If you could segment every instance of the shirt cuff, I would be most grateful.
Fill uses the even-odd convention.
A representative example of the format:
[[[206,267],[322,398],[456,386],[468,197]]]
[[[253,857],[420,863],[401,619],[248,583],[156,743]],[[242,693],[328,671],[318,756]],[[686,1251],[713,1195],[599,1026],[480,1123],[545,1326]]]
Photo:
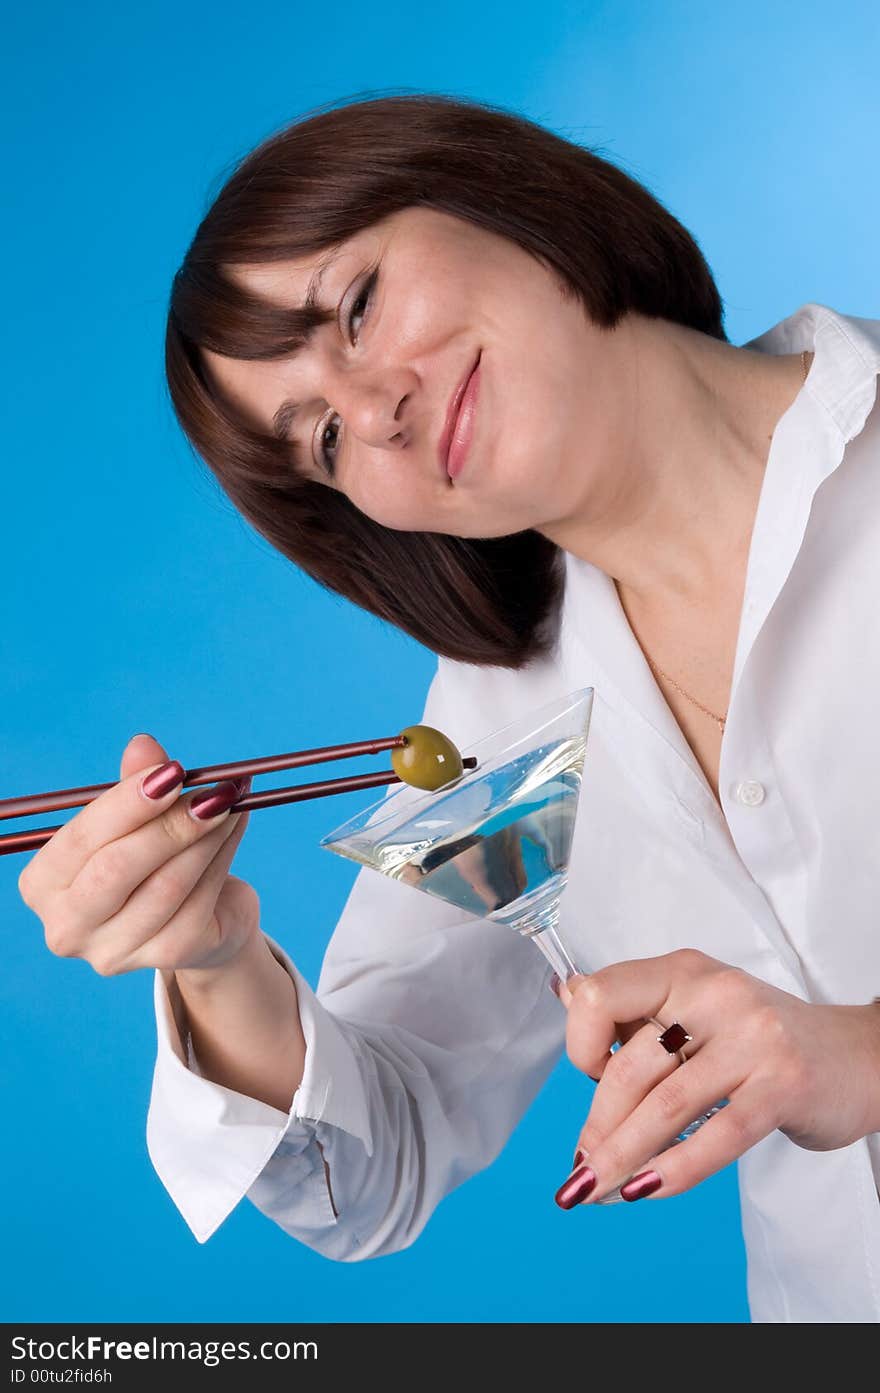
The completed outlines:
[[[157,1033],[157,1053],[147,1125],[147,1149],[156,1172],[197,1240],[205,1243],[245,1195],[282,1143],[294,1176],[294,1158],[314,1140],[316,1122],[340,1128],[359,1139],[371,1157],[373,1142],[357,1039],[323,1006],[283,949],[268,936],[264,935],[275,957],[294,979],[306,1048],[304,1075],[288,1113],[201,1077],[188,1034],[184,1040],[180,1029],[181,1003],[174,978],[169,975],[170,991],[160,970],[155,972],[154,987]]]

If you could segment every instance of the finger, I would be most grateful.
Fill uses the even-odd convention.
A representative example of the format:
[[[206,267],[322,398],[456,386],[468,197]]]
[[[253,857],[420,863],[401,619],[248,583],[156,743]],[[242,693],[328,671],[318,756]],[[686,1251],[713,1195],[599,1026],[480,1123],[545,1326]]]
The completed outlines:
[[[79,952],[104,976],[133,969],[132,958],[144,945],[148,944],[188,906],[193,911],[193,894],[211,868],[219,864],[221,880],[245,830],[238,825],[247,821],[248,814],[233,814],[192,846],[164,863],[140,885],[128,899],[118,913],[89,933]],[[143,959],[135,965],[147,965]],[[209,910],[203,919],[211,918]]]
[[[686,995],[689,983],[706,974],[709,967],[722,966],[696,950],[684,949],[658,957],[633,960],[612,965],[587,976],[571,977],[561,990],[560,997],[567,1005],[566,1047],[574,1066],[595,1077],[600,1077],[608,1061],[609,1051],[616,1038],[616,1022],[631,1022],[664,1014],[674,987],[678,999]],[[697,1025],[703,1039],[712,1023],[699,1021],[692,1011],[688,1018],[688,1032],[697,1037]]]
[[[728,1105],[713,1116],[685,1141],[671,1147],[648,1159],[621,1191],[622,1197],[631,1202],[641,1198],[667,1198],[683,1193],[736,1160],[775,1129],[771,1107],[755,1091],[742,1086]]]
[[[707,1046],[655,1086],[626,1118],[610,1132],[602,1136],[592,1130],[589,1119],[582,1132],[582,1146],[597,1177],[597,1183],[592,1198],[600,1198],[643,1169],[648,1159],[668,1149],[676,1136],[725,1097],[729,1099],[745,1080],[742,1068],[730,1059],[729,1050]]]
[[[75,814],[26,864],[19,879],[19,889],[28,904],[36,910],[39,902],[70,884],[87,855],[86,849],[77,850],[81,824],[78,820],[83,814]],[[131,738],[123,753],[121,763],[121,778],[126,779],[137,773],[146,774],[168,762],[167,752],[151,735],[139,734]]]
[[[657,1025],[640,1023],[625,1044],[607,1059],[591,1103],[589,1115],[578,1140],[578,1148],[590,1154],[626,1120],[655,1087],[679,1068],[680,1062],[677,1055],[670,1055],[658,1042]]]
[[[132,774],[160,765],[168,761],[169,755],[161,743],[148,733],[138,733],[130,739],[123,752],[120,763],[120,779],[124,780]]]
[[[37,886],[39,897],[48,897],[68,889],[96,851],[111,842],[117,841],[162,815],[178,797],[184,772],[183,766],[178,764],[180,779],[159,798],[149,798],[142,790],[143,780],[169,761],[161,760],[137,767],[121,781],[96,797],[59,829],[33,859],[28,868],[28,880]],[[137,751],[131,756],[128,747],[122,759],[126,762],[139,763]],[[137,747],[145,743],[139,738]]]
[[[629,1041],[638,1031],[644,1027],[645,1022],[641,1019],[635,1022],[621,1023],[617,1021],[616,1025],[617,1039],[622,1045]]]
[[[227,789],[230,801],[223,812],[207,820],[199,820],[190,813],[193,802],[208,790],[196,788],[181,796],[179,783],[171,794],[157,800],[160,806],[165,805],[164,813],[124,836],[117,836],[95,850],[66,891],[57,893],[63,897],[64,932],[70,942],[81,946],[82,939],[116,916],[139,887],[159,869],[205,837],[230,816],[228,807],[240,797],[241,782],[223,781],[215,790]],[[177,886],[178,866],[166,872],[172,888]],[[128,792],[133,800],[142,797],[129,785]],[[180,889],[187,890],[185,880]]]
[[[147,966],[163,969],[182,969],[188,967],[211,967],[225,961],[232,948],[243,942],[253,927],[250,921],[242,922],[240,905],[247,899],[243,894],[234,896],[239,913],[232,919],[220,913],[219,904],[229,879],[229,870],[249,820],[249,813],[235,815],[239,821],[177,911],[163,927],[129,956],[121,970],[128,971]],[[252,914],[259,915],[259,898],[248,885],[252,899],[248,904]]]

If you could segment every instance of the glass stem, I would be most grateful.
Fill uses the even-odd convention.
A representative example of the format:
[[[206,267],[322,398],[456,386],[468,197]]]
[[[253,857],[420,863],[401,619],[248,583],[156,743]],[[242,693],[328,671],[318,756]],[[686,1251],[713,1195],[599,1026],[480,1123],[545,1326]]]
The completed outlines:
[[[516,927],[523,936],[530,939],[543,954],[563,983],[571,976],[581,975],[582,971],[572,960],[557,935],[557,929],[559,918],[559,896],[554,896],[552,900],[534,908]]]

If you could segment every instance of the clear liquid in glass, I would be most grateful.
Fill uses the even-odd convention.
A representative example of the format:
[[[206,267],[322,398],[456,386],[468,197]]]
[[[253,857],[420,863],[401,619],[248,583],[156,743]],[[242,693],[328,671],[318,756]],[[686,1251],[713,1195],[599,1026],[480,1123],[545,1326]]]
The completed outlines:
[[[368,833],[359,857],[356,836],[348,840],[348,853],[393,879],[402,881],[476,916],[504,919],[504,911],[515,904],[521,914],[524,901],[561,891],[566,877],[586,749],[586,738],[570,737],[533,749],[476,779],[471,775],[466,787],[436,794],[430,808],[390,828],[387,834]]]

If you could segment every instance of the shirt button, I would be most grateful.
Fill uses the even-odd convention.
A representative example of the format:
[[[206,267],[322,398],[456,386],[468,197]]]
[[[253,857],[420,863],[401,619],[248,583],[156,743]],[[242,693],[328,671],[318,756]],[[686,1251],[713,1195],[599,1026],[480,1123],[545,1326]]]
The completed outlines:
[[[758,806],[763,803],[766,791],[763,785],[756,781],[742,781],[735,787],[735,796],[738,802],[746,806],[753,807]]]

